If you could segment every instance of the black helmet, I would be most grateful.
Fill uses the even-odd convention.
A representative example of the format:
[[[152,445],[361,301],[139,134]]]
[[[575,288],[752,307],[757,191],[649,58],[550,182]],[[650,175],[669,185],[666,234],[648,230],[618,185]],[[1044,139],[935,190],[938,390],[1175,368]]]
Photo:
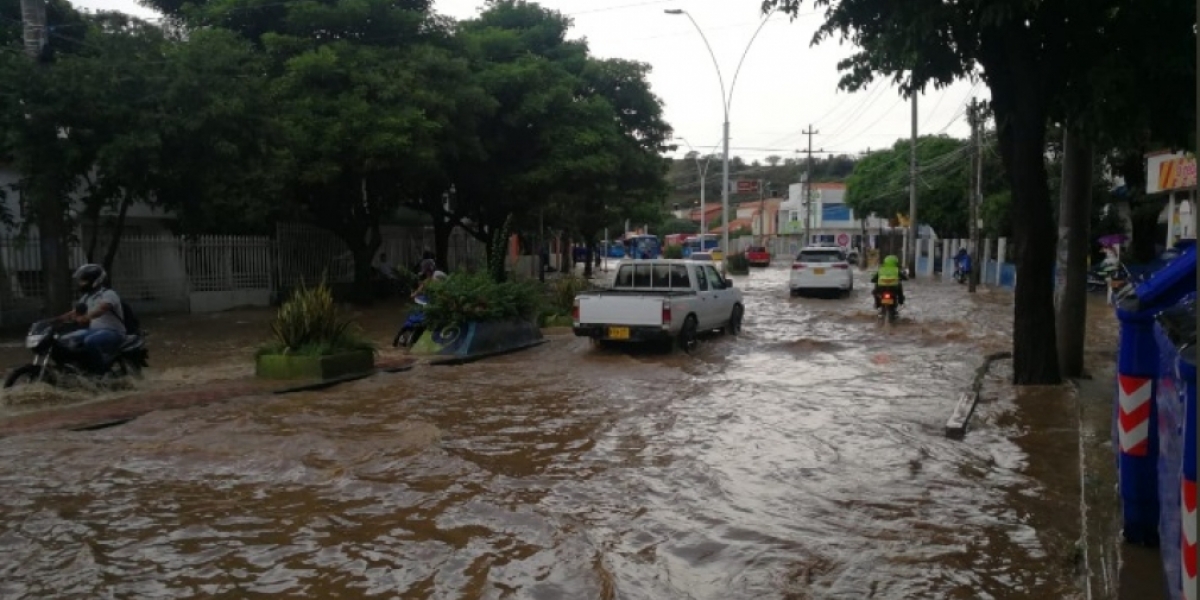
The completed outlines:
[[[77,269],[72,276],[81,291],[94,291],[102,286],[107,281],[107,274],[101,265],[91,264],[85,264]]]

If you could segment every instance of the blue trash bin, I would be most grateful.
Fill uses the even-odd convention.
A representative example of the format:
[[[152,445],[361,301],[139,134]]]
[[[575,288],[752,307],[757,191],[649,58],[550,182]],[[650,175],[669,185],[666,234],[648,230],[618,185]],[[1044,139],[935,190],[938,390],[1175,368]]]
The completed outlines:
[[[1197,522],[1196,460],[1197,444],[1196,348],[1193,336],[1193,343],[1181,351],[1178,363],[1179,378],[1182,384],[1185,407],[1185,427],[1182,465],[1180,515],[1181,525],[1180,547],[1181,561],[1182,597],[1188,600],[1200,600],[1197,591],[1197,540],[1194,536],[1196,532]]]
[[[1160,359],[1154,326],[1156,315],[1196,290],[1195,262],[1196,258],[1195,245],[1185,248],[1178,258],[1152,275],[1132,292],[1122,296],[1117,305],[1117,316],[1120,322],[1120,337],[1117,365],[1116,401],[1114,405],[1114,421],[1117,439],[1119,484],[1123,516],[1123,537],[1131,543],[1155,546],[1159,543],[1159,496],[1157,470],[1159,447],[1157,423],[1158,413],[1155,399],[1160,368]]]
[[[1182,536],[1183,514],[1180,509],[1185,488],[1183,475],[1186,456],[1194,457],[1194,448],[1190,450],[1186,443],[1186,431],[1189,423],[1185,399],[1188,386],[1185,369],[1181,367],[1181,352],[1195,344],[1195,294],[1192,293],[1176,305],[1161,312],[1156,318],[1157,324],[1155,329],[1160,359],[1160,365],[1155,401],[1158,414],[1157,424],[1159,447],[1157,473],[1159,496],[1159,537],[1162,542],[1160,554],[1170,600],[1180,600],[1182,589]]]

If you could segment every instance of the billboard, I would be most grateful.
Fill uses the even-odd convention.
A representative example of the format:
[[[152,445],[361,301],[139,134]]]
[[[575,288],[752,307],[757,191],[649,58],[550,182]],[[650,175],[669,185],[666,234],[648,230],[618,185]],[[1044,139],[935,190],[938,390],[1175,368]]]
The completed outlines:
[[[759,190],[759,180],[737,180],[736,185],[735,192],[740,194],[745,193],[757,193]]]
[[[1146,190],[1147,194],[1188,190],[1193,189],[1197,184],[1196,157],[1179,153],[1169,154],[1163,153],[1147,157]]]

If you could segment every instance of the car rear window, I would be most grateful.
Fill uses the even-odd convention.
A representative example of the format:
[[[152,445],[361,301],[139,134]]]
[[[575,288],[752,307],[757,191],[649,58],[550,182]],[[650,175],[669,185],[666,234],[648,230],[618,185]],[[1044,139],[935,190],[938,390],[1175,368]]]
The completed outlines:
[[[816,263],[832,263],[844,261],[840,252],[833,250],[829,251],[819,250],[806,250],[800,252],[797,258],[797,262]]]
[[[759,253],[766,253],[767,251],[766,247],[753,246],[748,249],[748,252]]]

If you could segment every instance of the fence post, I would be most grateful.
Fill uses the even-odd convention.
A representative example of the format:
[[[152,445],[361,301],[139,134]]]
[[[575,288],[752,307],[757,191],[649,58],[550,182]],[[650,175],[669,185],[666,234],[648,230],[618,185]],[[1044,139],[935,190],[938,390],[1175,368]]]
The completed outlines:
[[[1002,276],[1003,266],[1006,260],[1006,246],[1007,242],[1006,238],[1000,237],[997,242],[997,262],[996,285],[1000,286],[1002,282]]]

